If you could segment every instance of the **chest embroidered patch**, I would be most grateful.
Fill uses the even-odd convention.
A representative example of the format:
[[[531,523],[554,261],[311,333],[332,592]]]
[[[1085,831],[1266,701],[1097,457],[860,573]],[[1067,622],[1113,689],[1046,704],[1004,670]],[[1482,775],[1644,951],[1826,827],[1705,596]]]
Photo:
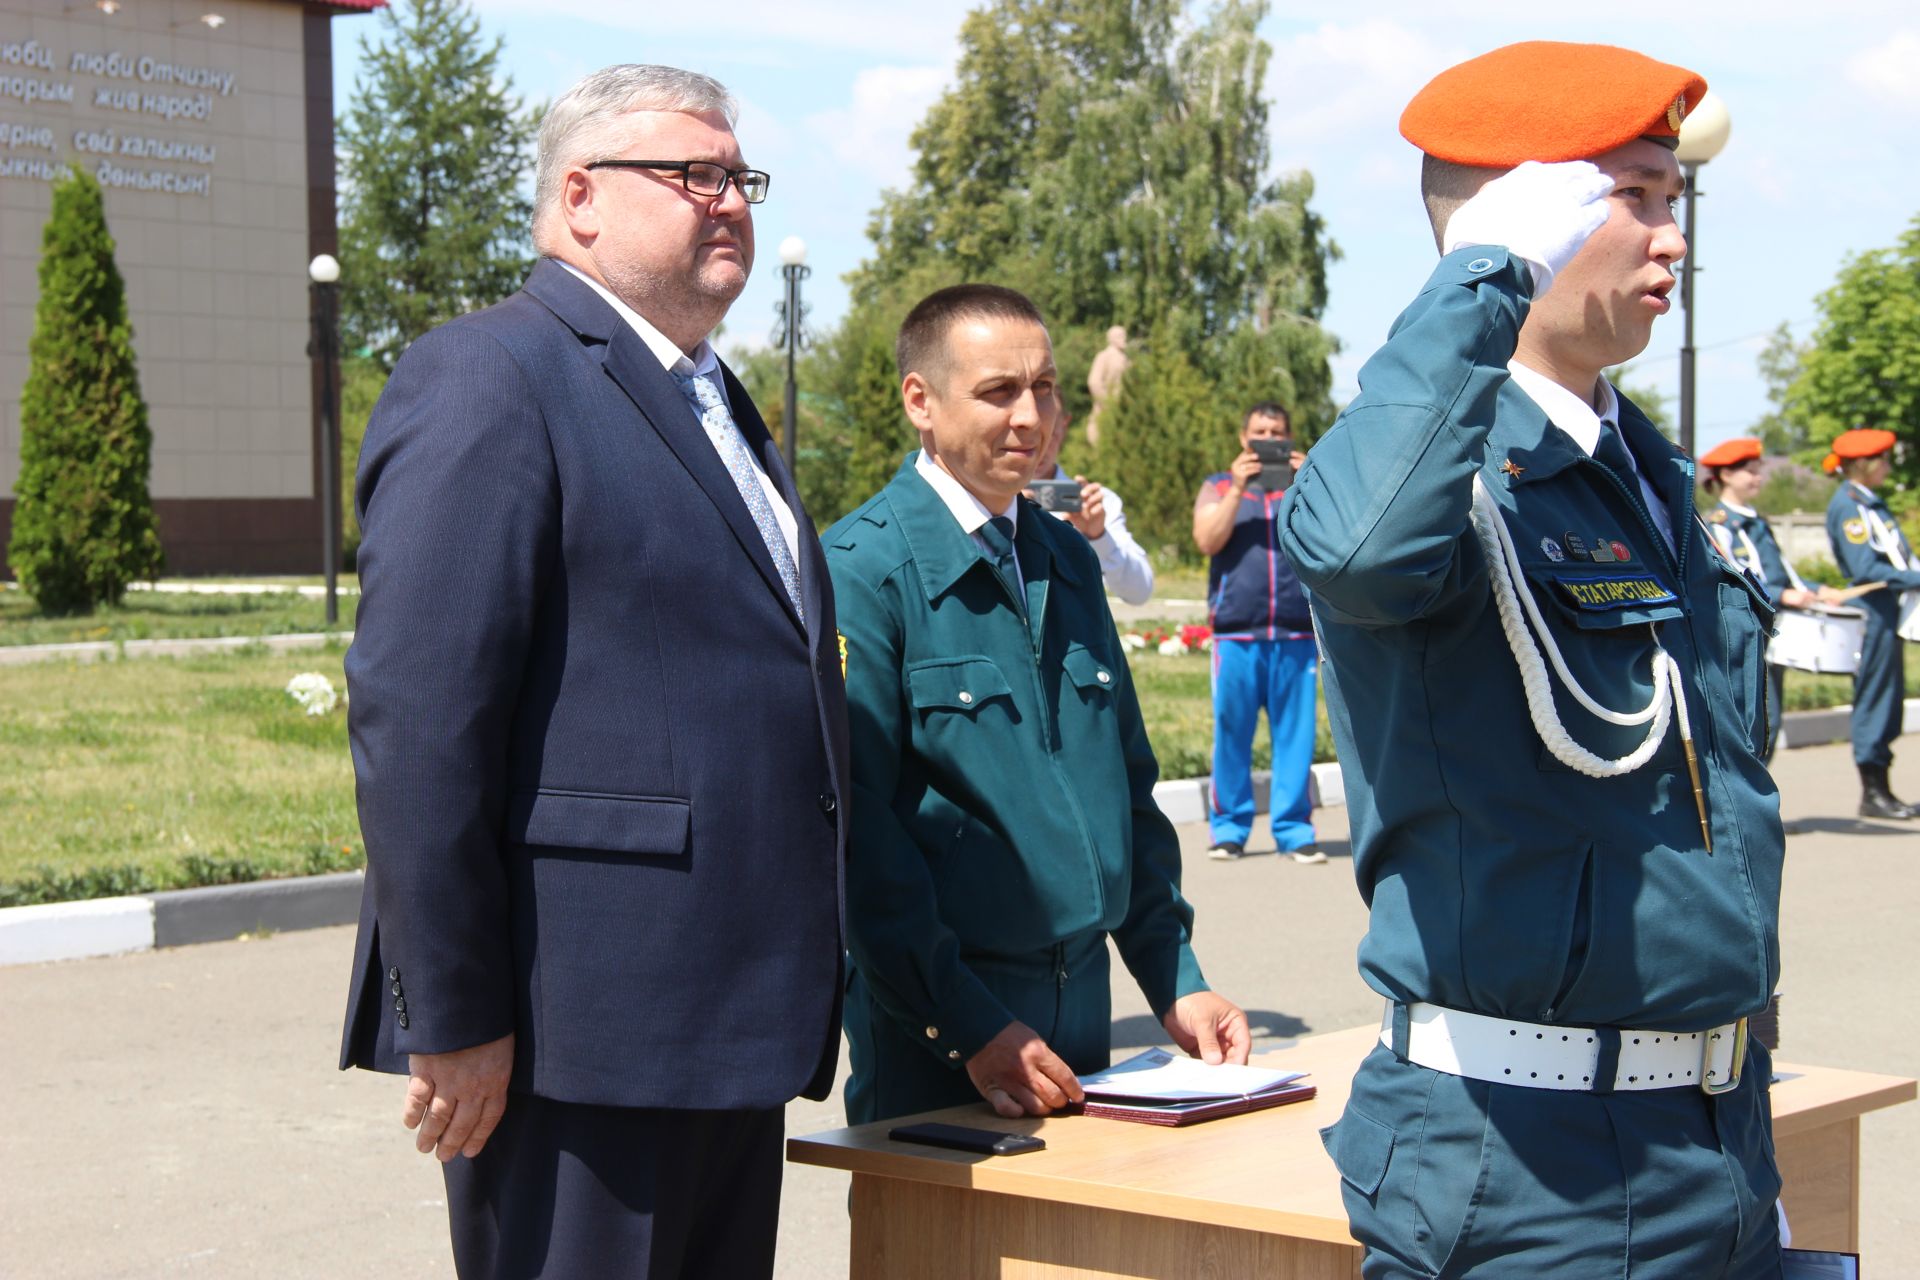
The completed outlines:
[[[1596,576],[1556,576],[1554,586],[1567,600],[1583,610],[1607,610],[1631,606],[1647,606],[1673,603],[1678,597],[1656,578],[1644,575],[1618,575]]]

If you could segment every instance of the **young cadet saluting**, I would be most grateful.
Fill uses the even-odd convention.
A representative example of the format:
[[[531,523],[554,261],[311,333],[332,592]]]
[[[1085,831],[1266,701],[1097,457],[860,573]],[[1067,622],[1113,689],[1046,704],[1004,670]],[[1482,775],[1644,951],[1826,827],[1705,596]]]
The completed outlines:
[[[1001,1115],[1044,1114],[1082,1096],[1074,1077],[1108,1065],[1110,1039],[1109,935],[1172,1039],[1195,1056],[1245,1062],[1251,1041],[1244,1013],[1206,988],[1190,944],[1192,911],[1180,894],[1180,852],[1174,831],[1151,797],[1157,770],[1092,548],[1080,533],[1021,500],[1054,422],[1058,383],[1048,333],[1031,301],[1011,289],[974,284],[935,291],[908,313],[896,344],[904,407],[922,443],[890,483],[825,534],[849,684],[853,793],[847,873],[847,928],[853,971],[844,1011],[851,1066],[845,1109],[855,1124],[986,1098]]]
[[[1523,43],[1442,72],[1404,111],[1401,131],[1426,153],[1421,184],[1444,259],[1360,375],[1361,393],[1310,455],[1283,510],[1282,548],[1312,593],[1334,733],[1346,774],[1358,880],[1372,911],[1359,956],[1363,978],[1388,1000],[1380,1044],[1362,1063],[1344,1116],[1325,1134],[1368,1276],[1711,1278],[1779,1275],[1766,1051],[1744,1037],[1744,1018],[1766,1006],[1777,974],[1777,906],[1783,846],[1776,791],[1760,759],[1762,642],[1772,614],[1764,594],[1712,549],[1692,506],[1694,467],[1601,374],[1644,349],[1686,248],[1671,211],[1684,186],[1670,147],[1705,83],[1691,72],[1608,46]]]
[[[1895,434],[1882,429],[1853,429],[1836,437],[1824,465],[1828,472],[1842,471],[1845,479],[1829,504],[1826,526],[1835,561],[1853,584],[1886,583],[1886,588],[1859,597],[1854,603],[1868,614],[1857,672],[1851,730],[1854,757],[1863,784],[1860,816],[1899,819],[1920,818],[1920,808],[1897,799],[1890,789],[1891,743],[1903,731],[1905,642],[1899,629],[1904,606],[1912,600],[1902,593],[1920,590],[1920,564],[1883,499],[1874,491],[1887,480]]]
[[[1764,585],[1775,604],[1797,609],[1822,601],[1837,602],[1839,597],[1829,588],[1810,588],[1787,562],[1769,522],[1752,505],[1765,480],[1759,465],[1763,452],[1763,441],[1747,436],[1724,441],[1698,459],[1703,472],[1702,487],[1720,500],[1704,517],[1717,546],[1745,571]],[[1767,664],[1767,699],[1768,729],[1760,759],[1770,764],[1778,737],[1784,706],[1785,665]]]

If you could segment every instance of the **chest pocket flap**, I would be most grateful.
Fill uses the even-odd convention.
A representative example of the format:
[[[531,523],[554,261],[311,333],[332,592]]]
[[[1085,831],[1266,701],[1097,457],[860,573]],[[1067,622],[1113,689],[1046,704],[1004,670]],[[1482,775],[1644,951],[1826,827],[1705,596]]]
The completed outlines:
[[[1109,665],[1103,662],[1091,651],[1083,645],[1075,644],[1067,649],[1062,659],[1063,667],[1069,679],[1079,690],[1086,691],[1111,692],[1117,683],[1117,679]]]
[[[1580,630],[1612,630],[1682,617],[1684,607],[1664,572],[1639,566],[1599,572],[1556,565],[1542,567],[1528,566],[1526,572],[1537,598],[1549,599],[1563,618]]]
[[[907,672],[910,701],[916,710],[953,710],[971,712],[993,698],[1011,699],[1011,688],[998,666],[985,655],[928,660],[910,665]]]

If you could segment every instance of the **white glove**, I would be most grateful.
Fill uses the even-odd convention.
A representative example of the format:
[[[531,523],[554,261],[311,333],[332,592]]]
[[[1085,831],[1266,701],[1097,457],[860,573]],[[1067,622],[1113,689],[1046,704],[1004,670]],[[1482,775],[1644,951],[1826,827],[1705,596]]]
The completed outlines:
[[[1551,163],[1528,161],[1488,183],[1454,213],[1445,230],[1445,253],[1472,246],[1502,246],[1525,261],[1532,271],[1535,298],[1546,294],[1555,276],[1610,216],[1606,201],[1615,181],[1588,160]]]

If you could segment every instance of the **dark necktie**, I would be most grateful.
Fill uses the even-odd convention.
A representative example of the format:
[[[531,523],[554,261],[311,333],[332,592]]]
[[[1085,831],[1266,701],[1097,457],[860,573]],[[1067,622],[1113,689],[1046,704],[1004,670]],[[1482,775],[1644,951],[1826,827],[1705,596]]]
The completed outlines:
[[[992,517],[978,531],[987,548],[993,565],[1024,614],[1025,610],[1019,580],[1012,539],[1014,524],[1008,517]]]
[[[1641,496],[1638,477],[1631,456],[1617,427],[1604,422],[1593,453],[1595,459],[1605,465],[1618,476],[1628,493],[1637,499]]]

